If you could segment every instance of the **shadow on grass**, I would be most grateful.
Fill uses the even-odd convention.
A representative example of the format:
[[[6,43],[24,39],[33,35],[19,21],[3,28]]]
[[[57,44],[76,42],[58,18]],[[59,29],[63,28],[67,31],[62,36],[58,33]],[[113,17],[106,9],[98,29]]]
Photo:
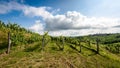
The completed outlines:
[[[78,52],[81,52],[77,49],[75,49],[77,48],[71,45],[69,45],[72,49]]]
[[[27,52],[39,51],[43,50],[42,49],[39,44],[36,45],[27,47],[24,51]]]
[[[100,53],[99,53],[94,49],[83,46],[85,48],[92,51],[93,52],[95,53],[88,55],[91,56],[98,54],[100,55]]]
[[[92,51],[93,52],[97,53],[97,51],[91,48],[90,48],[83,46],[81,46],[87,49]]]
[[[98,54],[100,55],[100,53],[99,53],[95,50],[94,49],[83,46],[81,47],[89,50],[93,52],[94,53],[90,54],[88,55],[91,56]],[[76,51],[80,53],[82,51],[79,50],[71,44],[69,45],[70,47],[71,48]]]
[[[51,47],[50,46],[51,50],[57,51],[61,51],[59,48],[55,47]]]
[[[8,47],[7,43],[8,44],[7,42],[4,42],[0,43],[0,50],[7,48]]]

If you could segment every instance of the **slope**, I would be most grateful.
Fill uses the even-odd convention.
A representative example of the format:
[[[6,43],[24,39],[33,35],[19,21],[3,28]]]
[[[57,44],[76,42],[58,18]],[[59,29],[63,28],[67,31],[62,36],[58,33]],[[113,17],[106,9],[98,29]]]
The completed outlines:
[[[120,68],[120,53],[114,53],[106,49],[106,44],[101,43],[99,44],[100,52],[98,53],[96,53],[96,42],[88,37],[82,37],[86,39],[83,40],[85,41],[76,38],[66,37],[61,37],[63,36],[57,37],[51,37],[45,33],[44,35],[40,35],[32,32],[30,32],[23,28],[22,31],[20,26],[18,30],[18,25],[17,27],[13,26],[15,24],[8,24],[12,26],[6,26],[8,25],[0,26],[3,28],[0,28],[0,68]],[[7,33],[10,32],[11,32],[11,41],[12,39],[11,47],[12,45],[11,49],[10,54],[6,54],[5,52],[7,48]],[[89,39],[92,42],[91,45],[88,45],[88,43],[84,40]],[[99,38],[99,36],[95,36],[98,38]],[[80,52],[80,48],[81,46],[81,50]],[[80,44],[78,43],[81,42]],[[43,43],[44,41],[44,45]],[[117,43],[119,43],[118,41]],[[110,44],[112,44],[111,42]]]

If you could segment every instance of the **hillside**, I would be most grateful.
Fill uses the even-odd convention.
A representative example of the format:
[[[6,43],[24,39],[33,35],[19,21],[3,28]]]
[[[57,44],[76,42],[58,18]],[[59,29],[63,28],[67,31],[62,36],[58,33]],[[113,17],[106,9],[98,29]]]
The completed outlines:
[[[40,35],[38,34],[25,29],[16,24],[10,24],[12,23],[6,24],[4,24],[1,20],[0,22],[0,68],[120,68],[120,34],[94,35],[85,36],[77,37],[63,37],[65,36],[53,37],[49,36],[47,32],[43,35]],[[8,45],[8,32],[12,33],[11,34],[11,47],[10,54],[7,54],[6,52]],[[98,52],[97,47],[96,45],[100,46],[99,47],[99,51]],[[96,40],[97,39],[99,40]]]

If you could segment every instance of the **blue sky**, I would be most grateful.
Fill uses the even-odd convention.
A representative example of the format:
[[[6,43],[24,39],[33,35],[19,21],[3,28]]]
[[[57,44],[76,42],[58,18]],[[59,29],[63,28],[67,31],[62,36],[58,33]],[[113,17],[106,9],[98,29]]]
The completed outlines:
[[[61,35],[73,36],[84,35],[99,33],[118,33],[120,32],[120,28],[115,26],[119,26],[120,24],[120,4],[120,0],[0,0],[0,20],[4,21],[4,22],[8,23],[8,21],[17,23],[26,28],[38,33],[43,34],[44,31],[50,31],[49,34],[54,36]]]

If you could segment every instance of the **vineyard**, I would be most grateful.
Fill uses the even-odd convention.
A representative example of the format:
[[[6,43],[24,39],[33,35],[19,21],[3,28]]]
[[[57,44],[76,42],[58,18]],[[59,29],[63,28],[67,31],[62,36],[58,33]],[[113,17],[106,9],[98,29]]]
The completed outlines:
[[[73,37],[58,36],[58,37],[49,36],[48,33],[50,32],[46,32],[42,35],[32,32],[24,28],[17,24],[10,24],[12,23],[5,24],[4,22],[0,21],[0,68],[120,68],[120,35],[119,33],[115,34],[98,34],[85,36]]]

